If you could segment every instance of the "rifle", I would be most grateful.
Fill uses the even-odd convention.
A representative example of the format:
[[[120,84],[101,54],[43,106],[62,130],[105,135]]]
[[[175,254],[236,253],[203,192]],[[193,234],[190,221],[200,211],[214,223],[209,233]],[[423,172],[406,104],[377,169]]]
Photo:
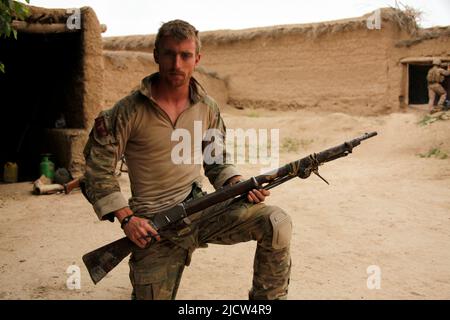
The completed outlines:
[[[339,145],[311,155],[287,164],[279,168],[266,173],[232,185],[228,185],[220,188],[214,192],[179,204],[169,209],[155,213],[148,221],[156,231],[160,231],[170,227],[172,225],[193,214],[228,199],[239,198],[243,199],[247,193],[253,189],[270,189],[283,183],[295,177],[306,179],[313,173],[329,184],[318,172],[318,167],[324,163],[346,156],[351,153],[353,148],[359,145],[362,141],[377,135],[377,132],[371,132]],[[82,258],[89,272],[91,278],[96,285],[104,276],[121,262],[124,258],[130,254],[132,250],[136,246],[128,237],[124,237],[97,249],[84,255]]]

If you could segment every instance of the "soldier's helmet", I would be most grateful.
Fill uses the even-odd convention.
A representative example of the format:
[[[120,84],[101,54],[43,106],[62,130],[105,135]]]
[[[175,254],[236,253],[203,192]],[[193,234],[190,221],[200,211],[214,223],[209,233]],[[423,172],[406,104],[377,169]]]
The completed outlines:
[[[441,60],[438,58],[434,58],[432,63],[434,64],[432,65],[441,65]]]

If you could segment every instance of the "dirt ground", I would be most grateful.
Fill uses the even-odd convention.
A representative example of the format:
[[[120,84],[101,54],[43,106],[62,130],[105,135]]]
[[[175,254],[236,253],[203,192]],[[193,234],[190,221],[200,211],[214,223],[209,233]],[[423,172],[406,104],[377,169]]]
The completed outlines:
[[[378,136],[365,142],[348,157],[325,165],[321,169],[321,174],[331,183],[330,187],[314,175],[306,180],[295,179],[273,190],[266,203],[280,206],[292,216],[294,227],[291,249],[293,265],[288,299],[450,299],[450,160],[445,154],[450,155],[450,113],[437,114],[424,125],[418,124],[425,116],[425,110],[412,109],[402,113],[368,117],[308,110],[282,112],[226,109],[223,113],[228,128],[279,128],[281,149],[279,165],[335,145],[368,131],[378,131]],[[93,285],[81,260],[82,254],[123,236],[118,223],[100,222],[80,192],[42,196],[31,195],[31,183],[0,184],[0,299],[129,299],[131,288],[128,277],[128,266],[125,260],[97,285]],[[186,268],[177,299],[247,299],[247,292],[251,285],[255,242],[250,242],[232,246],[211,245],[206,249],[195,250],[192,265]],[[69,290],[66,285],[68,267],[74,264],[81,268],[81,289]],[[367,267],[377,265],[381,271],[381,288],[369,289],[367,285]],[[241,165],[242,173],[247,176],[259,174],[259,165]],[[123,193],[130,194],[127,175],[119,177]]]

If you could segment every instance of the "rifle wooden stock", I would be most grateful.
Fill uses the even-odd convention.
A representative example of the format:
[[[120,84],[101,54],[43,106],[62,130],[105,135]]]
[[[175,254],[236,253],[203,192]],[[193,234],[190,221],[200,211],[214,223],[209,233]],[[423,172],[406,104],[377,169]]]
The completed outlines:
[[[80,179],[75,179],[65,184],[64,185],[64,190],[65,194],[69,194],[73,189],[81,187],[80,186]]]
[[[82,258],[88,270],[92,280],[95,284],[99,282],[106,274],[121,262],[124,258],[130,254],[132,249],[135,244],[131,240],[126,237],[124,237],[115,241],[84,255]]]
[[[318,167],[322,164],[346,156],[351,153],[353,148],[359,145],[363,141],[378,134],[375,132],[371,132],[337,146],[325,150],[316,154],[315,153],[303,158],[287,164],[277,169],[236,184],[225,186],[212,193],[206,195],[200,198],[181,203],[170,209],[155,213],[149,220],[156,230],[162,230],[169,227],[173,224],[190,215],[203,210],[211,206],[226,200],[234,198],[238,196],[243,196],[253,189],[258,188],[270,189],[295,177],[306,178],[312,173],[318,174]],[[135,244],[126,237],[124,237],[84,255],[83,260],[94,283],[98,283],[105,275],[121,262],[124,258],[130,254]]]

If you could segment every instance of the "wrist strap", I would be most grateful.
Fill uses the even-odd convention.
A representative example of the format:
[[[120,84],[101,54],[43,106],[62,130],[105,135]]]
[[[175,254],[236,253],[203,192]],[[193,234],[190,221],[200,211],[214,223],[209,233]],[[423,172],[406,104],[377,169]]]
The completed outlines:
[[[130,214],[132,215],[127,216],[122,220],[121,224],[121,228],[124,229],[125,225],[129,222],[134,215],[135,214]]]

